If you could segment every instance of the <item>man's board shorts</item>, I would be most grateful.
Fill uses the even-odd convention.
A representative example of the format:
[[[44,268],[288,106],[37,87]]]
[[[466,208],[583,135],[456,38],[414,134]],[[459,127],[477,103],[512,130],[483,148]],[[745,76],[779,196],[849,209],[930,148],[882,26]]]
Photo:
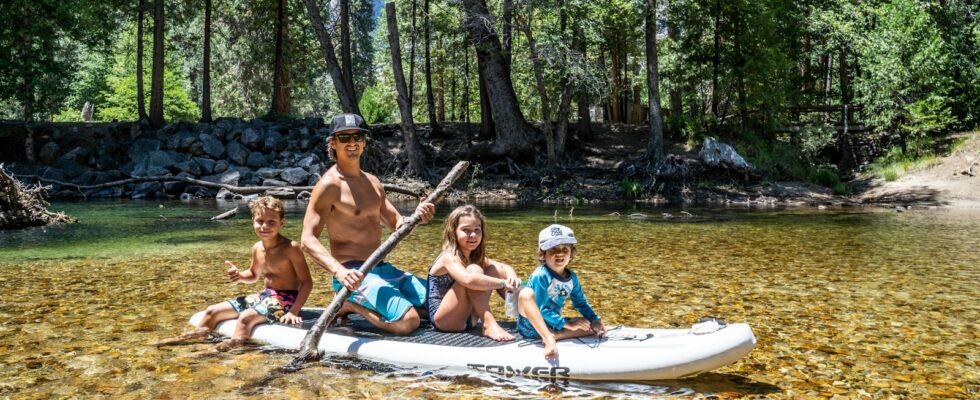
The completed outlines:
[[[253,309],[260,315],[265,316],[269,323],[273,323],[278,322],[280,318],[288,312],[295,302],[298,292],[294,290],[276,290],[267,288],[258,293],[239,297],[228,301],[236,312],[240,314],[246,310]]]
[[[362,280],[358,289],[351,293],[347,300],[379,313],[383,321],[392,322],[401,319],[410,308],[425,306],[426,286],[424,281],[413,274],[399,270],[390,263],[382,262],[374,267]],[[349,261],[342,264],[349,269],[356,269],[362,265],[364,261]],[[344,286],[334,277],[332,281],[334,290],[338,291]]]

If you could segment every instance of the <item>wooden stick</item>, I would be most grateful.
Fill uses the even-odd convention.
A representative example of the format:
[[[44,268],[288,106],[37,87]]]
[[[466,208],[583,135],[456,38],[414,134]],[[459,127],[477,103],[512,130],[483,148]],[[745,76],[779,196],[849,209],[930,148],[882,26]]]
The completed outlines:
[[[211,218],[210,217],[210,221],[213,221],[226,219],[236,215],[238,211],[238,208],[236,207]]]
[[[282,369],[288,371],[296,370],[304,362],[319,359],[321,355],[316,349],[322,335],[340,309],[351,292],[345,287],[341,287],[330,304],[307,334],[301,344],[299,353],[289,365]],[[417,210],[412,215],[403,220],[402,225],[392,233],[362,265],[359,270],[363,275],[367,275],[375,265],[387,255],[421,220]],[[452,184],[460,177],[470,164],[468,161],[460,161],[455,166],[424,201],[430,202],[434,204],[439,202]]]
[[[214,189],[225,189],[234,193],[247,194],[263,193],[270,190],[290,189],[296,192],[313,191],[313,186],[235,186],[185,177],[167,176],[137,177],[94,185],[78,185],[73,183],[44,178],[34,175],[13,175],[21,179],[32,179],[42,182],[77,188],[77,191],[101,189],[134,183],[149,182],[167,182],[178,181]],[[385,191],[399,193],[415,197],[421,197],[422,193],[394,185],[383,184]]]

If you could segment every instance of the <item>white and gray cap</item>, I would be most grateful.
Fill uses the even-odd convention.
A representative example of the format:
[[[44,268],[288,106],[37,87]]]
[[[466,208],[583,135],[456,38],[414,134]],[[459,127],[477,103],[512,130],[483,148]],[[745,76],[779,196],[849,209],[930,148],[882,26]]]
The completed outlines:
[[[577,242],[574,232],[569,228],[565,226],[557,224],[553,224],[540,231],[538,241],[540,250],[545,251],[559,245],[566,244],[576,244]]]

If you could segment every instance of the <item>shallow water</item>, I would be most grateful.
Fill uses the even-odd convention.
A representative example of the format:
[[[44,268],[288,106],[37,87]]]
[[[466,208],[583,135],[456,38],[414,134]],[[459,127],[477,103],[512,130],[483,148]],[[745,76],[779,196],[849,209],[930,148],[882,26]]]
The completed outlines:
[[[56,203],[51,207],[79,217],[79,224],[0,233],[0,393],[0,397],[29,398],[96,396],[127,398],[223,398],[258,397],[422,398],[559,396],[566,397],[765,397],[976,398],[980,389],[980,326],[980,210],[913,210],[901,213],[870,209],[844,211],[689,209],[694,217],[684,218],[678,210],[621,208],[576,208],[571,219],[567,208],[558,208],[558,219],[574,228],[581,242],[574,266],[584,284],[586,295],[608,326],[684,327],[707,315],[750,324],[758,339],[757,349],[733,365],[690,379],[666,382],[590,383],[506,379],[467,371],[423,370],[372,363],[338,355],[289,375],[262,381],[267,372],[290,361],[292,355],[254,347],[211,358],[191,358],[186,355],[209,347],[208,342],[155,349],[143,343],[181,332],[189,316],[208,305],[259,288],[226,283],[223,259],[246,265],[250,245],[256,240],[246,217],[216,222],[206,221],[235,203],[119,202]],[[536,232],[556,219],[556,209],[485,207],[490,255],[509,263],[525,276],[534,267]],[[442,220],[451,208],[442,204],[436,220],[405,239],[388,259],[405,269],[422,275],[438,251]],[[315,289],[309,304],[323,306],[332,298],[325,272],[314,267]],[[298,238],[304,204],[290,203],[284,235]],[[503,315],[500,298],[492,304]],[[638,211],[649,218],[629,218]]]

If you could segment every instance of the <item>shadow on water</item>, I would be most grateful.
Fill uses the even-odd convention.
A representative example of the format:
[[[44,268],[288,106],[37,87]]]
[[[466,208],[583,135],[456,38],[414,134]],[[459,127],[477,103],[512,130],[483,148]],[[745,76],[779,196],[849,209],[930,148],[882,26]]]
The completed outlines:
[[[273,369],[262,377],[242,385],[238,391],[240,395],[251,396],[266,393],[274,381],[290,373],[303,373],[310,370],[326,368],[351,373],[361,373],[384,374],[386,379],[396,379],[407,384],[439,381],[450,385],[473,388],[485,396],[533,396],[547,394],[573,398],[628,398],[654,396],[661,398],[685,397],[701,394],[710,397],[714,394],[764,395],[781,393],[781,388],[767,383],[755,381],[737,374],[707,373],[683,380],[647,381],[583,381],[513,376],[508,377],[484,372],[458,370],[445,368],[427,369],[416,367],[405,367],[364,359],[349,355],[329,355],[319,362],[302,364],[296,371],[285,372],[280,368]],[[289,353],[271,348],[263,348],[266,353]]]

